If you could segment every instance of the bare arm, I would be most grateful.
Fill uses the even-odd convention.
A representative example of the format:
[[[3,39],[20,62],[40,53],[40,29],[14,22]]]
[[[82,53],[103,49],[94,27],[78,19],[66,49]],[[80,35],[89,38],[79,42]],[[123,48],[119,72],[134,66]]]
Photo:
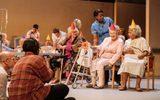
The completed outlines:
[[[97,34],[93,34],[93,46],[97,45],[98,43],[98,38]]]

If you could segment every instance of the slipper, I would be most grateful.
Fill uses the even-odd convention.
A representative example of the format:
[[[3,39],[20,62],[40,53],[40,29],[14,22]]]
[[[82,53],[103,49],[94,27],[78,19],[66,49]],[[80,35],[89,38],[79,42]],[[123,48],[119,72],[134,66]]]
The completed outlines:
[[[144,91],[140,88],[135,88],[137,92],[141,92]]]
[[[120,86],[119,91],[123,91],[127,90],[127,87],[121,87]]]

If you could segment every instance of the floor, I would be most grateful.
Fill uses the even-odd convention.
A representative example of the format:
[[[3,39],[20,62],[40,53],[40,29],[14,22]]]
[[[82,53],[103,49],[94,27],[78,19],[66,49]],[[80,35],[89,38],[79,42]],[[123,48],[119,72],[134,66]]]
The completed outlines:
[[[146,88],[146,79],[143,79],[142,82],[141,87],[145,90],[142,92],[138,92],[134,90],[135,80],[136,79],[131,79],[131,89],[129,89],[126,91],[120,91],[119,92],[118,87],[117,85],[114,89],[110,89],[112,88],[110,87],[103,89],[98,89],[100,90],[95,89],[91,89],[85,88],[85,85],[87,84],[83,84],[83,86],[77,85],[79,86],[75,89],[74,90],[70,84],[69,88],[70,86],[70,92],[68,96],[75,97],[76,99],[77,100],[160,100],[160,79],[155,79],[155,90],[150,90],[148,91],[144,88]]]

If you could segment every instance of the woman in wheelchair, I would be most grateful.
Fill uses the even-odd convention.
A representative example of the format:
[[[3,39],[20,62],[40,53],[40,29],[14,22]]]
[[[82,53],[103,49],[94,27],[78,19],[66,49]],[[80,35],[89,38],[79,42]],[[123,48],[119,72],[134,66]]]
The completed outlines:
[[[66,41],[65,46],[64,53],[66,57],[66,59],[64,59],[64,62],[63,73],[66,73],[66,77],[68,77],[69,72],[76,56],[78,51],[78,49],[81,45],[81,37],[78,35],[80,34],[78,28],[73,25],[71,25],[68,29],[68,37],[67,35],[68,39]],[[69,84],[71,83],[73,82],[69,82]]]
[[[94,67],[92,64],[91,73],[92,77],[93,75],[92,79],[92,83],[86,86],[87,88],[91,87],[93,88],[100,89],[104,88],[105,83],[104,66],[106,66],[111,67],[120,57],[122,53],[124,44],[122,39],[120,38],[118,38],[118,34],[117,29],[116,29],[114,24],[112,24],[109,28],[109,33],[110,37],[106,37],[102,43],[97,47],[99,54],[98,53],[99,57],[99,58],[96,59],[96,63]],[[95,82],[96,78],[95,80],[96,76],[95,78],[96,73],[95,72],[97,71],[99,82],[97,86],[96,85],[96,80]]]
[[[142,31],[141,30],[140,26],[135,24],[134,20],[132,20],[132,22],[130,26],[129,25],[129,29],[128,34],[129,38],[130,39],[126,40],[125,45],[124,52],[123,50],[124,55],[122,63],[120,68],[118,72],[118,74],[121,74],[121,87],[118,89],[121,91],[128,89],[126,88],[126,84],[129,74],[135,75],[137,77],[135,89],[138,91],[142,91],[140,87],[141,79],[143,77],[145,69],[146,59],[145,61],[145,56],[147,56],[149,52],[149,46],[146,40],[142,37],[141,36]]]

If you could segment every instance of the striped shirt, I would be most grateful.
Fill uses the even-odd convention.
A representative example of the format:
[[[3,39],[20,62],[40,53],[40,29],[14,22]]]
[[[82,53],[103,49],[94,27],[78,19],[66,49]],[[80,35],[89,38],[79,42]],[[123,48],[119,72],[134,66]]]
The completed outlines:
[[[7,73],[3,67],[1,63],[0,64],[0,100],[7,100],[6,93],[7,79]]]

